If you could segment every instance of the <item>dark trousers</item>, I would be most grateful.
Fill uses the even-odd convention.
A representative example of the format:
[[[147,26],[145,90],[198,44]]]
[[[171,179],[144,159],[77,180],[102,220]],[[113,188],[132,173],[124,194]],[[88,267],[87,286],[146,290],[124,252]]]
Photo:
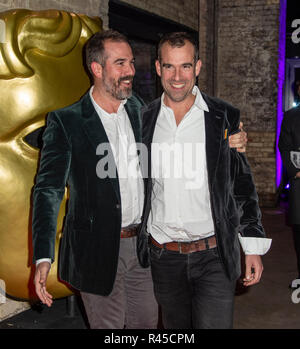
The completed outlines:
[[[300,224],[295,224],[293,227],[293,234],[294,244],[297,260],[297,266],[298,276],[300,279]]]
[[[151,266],[155,296],[161,307],[163,324],[165,329],[181,329],[228,328],[232,328],[233,324],[233,310],[235,287],[236,281],[230,281],[226,276],[216,248],[188,254],[181,254],[177,252],[170,251],[151,245],[150,251],[151,257]]]

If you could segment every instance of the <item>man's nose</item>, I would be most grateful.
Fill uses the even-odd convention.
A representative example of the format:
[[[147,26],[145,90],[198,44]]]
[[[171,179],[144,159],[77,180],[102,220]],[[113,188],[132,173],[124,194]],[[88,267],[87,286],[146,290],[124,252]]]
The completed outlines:
[[[126,68],[126,75],[130,75],[134,76],[135,74],[135,68],[133,64],[131,63],[127,65]]]
[[[175,81],[180,81],[181,77],[180,70],[179,68],[175,68],[174,71],[174,77],[173,77]]]

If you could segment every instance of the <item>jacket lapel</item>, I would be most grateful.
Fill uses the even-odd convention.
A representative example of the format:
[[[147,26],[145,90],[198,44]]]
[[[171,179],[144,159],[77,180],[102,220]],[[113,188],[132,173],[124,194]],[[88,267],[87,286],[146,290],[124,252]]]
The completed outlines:
[[[98,114],[97,113],[90,99],[89,92],[82,98],[82,113],[84,120],[83,126],[82,126],[85,133],[93,147],[95,153],[98,146],[105,143],[109,144],[109,153],[114,161],[113,153],[106,133],[103,125]],[[118,176],[117,169],[115,162],[112,166],[114,166],[116,175],[115,177],[111,177],[109,178],[117,197],[120,203],[120,192]],[[104,155],[107,156],[107,154]]]
[[[155,127],[160,109],[161,105],[161,100],[162,99],[158,98],[151,103],[147,108],[143,109],[142,114],[143,125],[142,126],[142,141],[144,145],[146,145],[148,151],[147,158],[148,161],[142,161],[141,166],[144,179],[151,177],[151,146],[153,138]]]
[[[129,118],[132,128],[135,138],[136,143],[141,143],[142,141],[142,130],[141,113],[140,108],[129,99],[128,99],[126,104],[125,105],[125,109]]]
[[[208,106],[209,112],[204,111],[205,121],[206,147],[206,156],[207,164],[208,178],[210,186],[212,186],[214,182],[219,159],[222,142],[224,139],[224,122],[226,118],[226,110],[220,105],[211,100],[209,97],[202,93],[204,99]]]
[[[142,111],[143,128],[142,135],[143,143],[145,143],[148,148],[151,144],[153,138],[155,127],[160,109],[161,105],[161,99],[159,98],[155,100],[147,107],[144,107]]]
[[[162,99],[158,98],[152,102],[149,106],[142,109],[142,142],[146,147],[145,153],[146,154],[142,153],[141,160],[141,169],[144,180],[145,190],[145,197],[143,215],[144,217],[148,217],[150,212],[151,206],[152,178],[151,180],[151,146],[155,128],[156,123],[160,109],[161,105],[160,100]],[[144,231],[147,221],[147,219],[143,219],[142,231]]]

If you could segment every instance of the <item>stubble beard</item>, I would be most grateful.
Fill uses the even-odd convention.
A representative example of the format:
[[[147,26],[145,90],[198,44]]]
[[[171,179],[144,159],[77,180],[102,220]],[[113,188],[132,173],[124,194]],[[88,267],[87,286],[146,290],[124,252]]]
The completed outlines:
[[[117,81],[113,79],[108,79],[104,78],[103,81],[105,88],[106,92],[108,93],[114,98],[118,100],[123,100],[131,97],[132,95],[132,87],[120,87],[122,81],[125,80],[133,80],[133,76],[126,76],[121,78]]]

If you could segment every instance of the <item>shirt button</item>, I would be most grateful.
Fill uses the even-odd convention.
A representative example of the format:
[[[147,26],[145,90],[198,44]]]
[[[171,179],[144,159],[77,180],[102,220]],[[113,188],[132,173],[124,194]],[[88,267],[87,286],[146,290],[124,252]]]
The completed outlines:
[[[117,209],[120,209],[121,207],[120,203],[119,205],[118,203],[116,206]]]

